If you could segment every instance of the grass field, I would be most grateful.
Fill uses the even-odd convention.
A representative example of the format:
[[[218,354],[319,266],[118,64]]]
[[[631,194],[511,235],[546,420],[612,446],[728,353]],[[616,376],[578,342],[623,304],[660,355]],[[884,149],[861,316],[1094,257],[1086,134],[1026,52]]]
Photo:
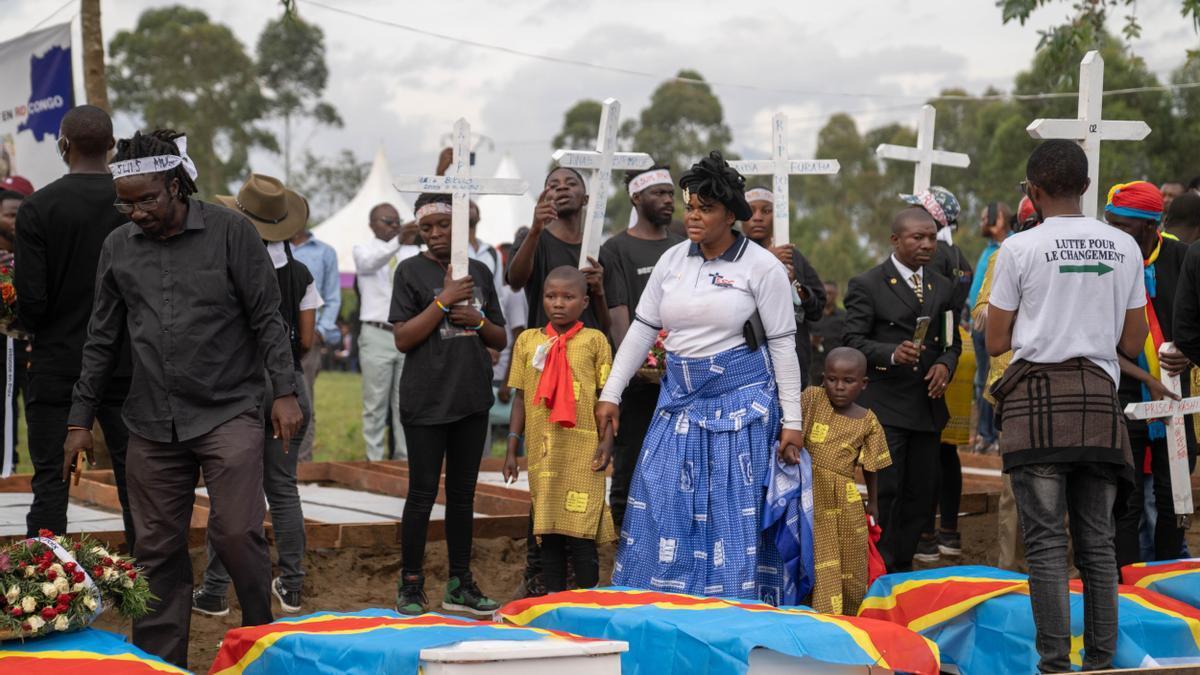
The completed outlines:
[[[365,446],[362,434],[362,393],[361,376],[357,373],[326,371],[319,374],[315,383],[317,422],[313,456],[314,461],[353,460],[365,459]]]

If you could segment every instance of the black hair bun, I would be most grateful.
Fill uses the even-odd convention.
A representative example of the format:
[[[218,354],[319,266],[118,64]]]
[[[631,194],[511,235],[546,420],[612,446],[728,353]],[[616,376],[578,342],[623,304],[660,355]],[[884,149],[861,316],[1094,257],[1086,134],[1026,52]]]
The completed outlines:
[[[709,155],[696,163],[680,177],[680,187],[706,198],[714,199],[733,212],[737,219],[743,221],[748,220],[752,215],[752,211],[745,197],[745,178],[728,163],[717,150],[712,150]]]

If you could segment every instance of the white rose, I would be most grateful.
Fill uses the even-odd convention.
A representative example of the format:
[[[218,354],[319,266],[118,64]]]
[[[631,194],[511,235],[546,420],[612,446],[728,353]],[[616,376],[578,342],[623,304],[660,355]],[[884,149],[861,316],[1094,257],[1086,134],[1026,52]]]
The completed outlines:
[[[50,600],[52,600],[58,596],[59,592],[54,583],[43,583],[40,589],[43,596]]]
[[[30,626],[31,632],[35,632],[41,629],[45,625],[45,621],[38,616],[30,616],[26,621]]]
[[[130,589],[134,587],[134,581],[126,576],[122,578],[122,586],[127,589]]]
[[[85,595],[83,602],[85,607],[90,611],[94,611],[97,607],[97,603],[93,595],[89,593],[90,594]]]
[[[107,567],[109,568],[105,568],[103,577],[105,581],[111,581],[116,579],[119,576],[118,571],[111,567]]]
[[[20,596],[20,589],[16,584],[12,584],[6,593],[5,596],[6,601],[10,604],[15,603]]]
[[[70,583],[64,576],[60,576],[55,579],[54,584],[59,594],[66,593],[70,590]]]
[[[69,618],[64,614],[59,614],[54,621],[53,628],[58,631],[66,631],[70,626]]]
[[[96,555],[102,557],[112,557],[103,547],[97,546],[91,549],[91,552]]]
[[[21,607],[24,613],[31,613],[37,608],[37,603],[35,599],[30,596],[25,596],[21,602]]]
[[[55,563],[50,566],[48,570],[53,571],[57,574],[56,575],[60,577],[65,575],[65,571],[61,564]]]
[[[81,591],[85,588],[85,584],[81,582],[82,583],[77,583],[71,586],[70,592],[77,593]]]
[[[25,568],[24,576],[27,578],[32,578],[37,572],[35,567],[31,566]]]

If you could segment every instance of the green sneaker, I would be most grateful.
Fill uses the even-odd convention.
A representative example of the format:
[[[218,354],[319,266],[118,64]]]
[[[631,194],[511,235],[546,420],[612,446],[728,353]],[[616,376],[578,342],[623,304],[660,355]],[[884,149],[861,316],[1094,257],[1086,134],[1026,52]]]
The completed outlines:
[[[484,596],[469,573],[460,577],[450,577],[447,583],[442,607],[446,610],[464,612],[480,616],[492,616],[499,608],[500,604]]]
[[[406,575],[402,574],[396,597],[396,611],[402,615],[415,616],[425,613],[427,600],[426,596],[423,590],[424,576],[417,574]]]

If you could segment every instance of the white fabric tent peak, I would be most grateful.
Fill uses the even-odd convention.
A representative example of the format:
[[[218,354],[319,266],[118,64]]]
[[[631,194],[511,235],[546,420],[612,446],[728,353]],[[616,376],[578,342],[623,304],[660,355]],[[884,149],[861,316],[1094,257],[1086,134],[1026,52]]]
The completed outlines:
[[[511,243],[517,229],[530,223],[536,203],[528,191],[522,195],[483,195],[475,200],[480,210],[480,221],[476,231],[477,238],[494,246],[501,243]],[[500,160],[493,174],[493,178],[514,179],[521,179],[517,165],[509,153],[505,153]]]
[[[394,179],[381,146],[377,151],[368,174],[355,196],[343,207],[311,231],[315,237],[333,247],[337,254],[339,273],[352,274],[356,272],[352,252],[353,245],[371,240],[374,235],[369,226],[369,211],[379,203],[390,203],[396,208],[402,222],[409,222],[415,217],[409,204],[393,186]]]

